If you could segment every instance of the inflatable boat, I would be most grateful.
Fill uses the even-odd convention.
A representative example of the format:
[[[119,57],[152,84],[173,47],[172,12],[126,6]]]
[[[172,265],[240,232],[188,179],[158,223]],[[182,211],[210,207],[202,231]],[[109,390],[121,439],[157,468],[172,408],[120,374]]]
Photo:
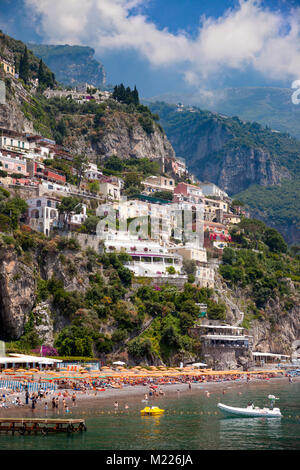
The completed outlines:
[[[274,409],[266,408],[262,408],[256,407],[252,404],[247,406],[246,408],[229,406],[221,403],[218,403],[217,407],[226,415],[232,415],[250,417],[265,417],[269,418],[274,417],[281,417],[282,415],[279,408],[272,408]]]

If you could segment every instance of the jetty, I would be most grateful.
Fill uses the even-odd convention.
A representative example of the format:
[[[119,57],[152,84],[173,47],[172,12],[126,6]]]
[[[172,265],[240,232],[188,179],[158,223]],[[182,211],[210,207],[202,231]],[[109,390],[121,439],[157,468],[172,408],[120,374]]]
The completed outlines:
[[[40,433],[43,435],[47,435],[50,433],[60,433],[64,432],[70,434],[76,432],[86,431],[87,429],[84,419],[54,419],[32,418],[0,418],[0,433],[4,432],[7,434],[11,432],[13,436],[16,432],[21,435],[28,434],[36,434]]]

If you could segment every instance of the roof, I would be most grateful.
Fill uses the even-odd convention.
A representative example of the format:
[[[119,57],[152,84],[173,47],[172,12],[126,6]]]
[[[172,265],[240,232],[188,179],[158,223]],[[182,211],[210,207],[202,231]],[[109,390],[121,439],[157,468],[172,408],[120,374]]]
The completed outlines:
[[[201,327],[210,328],[228,329],[243,330],[245,329],[241,327],[239,327],[228,325],[201,325]]]
[[[252,355],[255,356],[273,357],[285,357],[289,358],[291,356],[287,355],[272,353],[256,352],[252,352]]]
[[[250,336],[240,335],[239,336],[235,335],[215,335],[211,334],[213,335],[202,335],[201,337],[209,339],[220,340],[236,341],[247,340],[251,337]]]
[[[61,360],[51,358],[35,356],[25,355],[21,354],[11,353],[10,356],[2,357],[0,357],[0,364],[11,364],[15,363],[16,364],[33,363],[37,363],[41,364],[45,363],[50,363],[50,361],[53,363],[58,363],[63,361]]]

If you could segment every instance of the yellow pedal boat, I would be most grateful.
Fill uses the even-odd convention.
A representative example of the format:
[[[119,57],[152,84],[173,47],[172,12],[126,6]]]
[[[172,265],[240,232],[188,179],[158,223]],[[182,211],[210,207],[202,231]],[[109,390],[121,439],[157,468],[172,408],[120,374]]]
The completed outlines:
[[[158,408],[160,407],[155,406],[151,407],[147,406],[142,410],[140,411],[142,416],[148,416],[146,415],[154,416],[161,415],[165,410]]]

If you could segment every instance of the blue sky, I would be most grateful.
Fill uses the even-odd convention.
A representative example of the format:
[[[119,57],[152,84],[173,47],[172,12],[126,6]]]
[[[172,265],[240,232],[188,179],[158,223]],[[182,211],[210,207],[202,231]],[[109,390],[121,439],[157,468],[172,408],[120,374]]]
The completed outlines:
[[[104,64],[109,82],[113,84],[123,82],[131,87],[136,84],[142,95],[148,97],[169,92],[190,92],[200,89],[207,90],[232,86],[289,86],[292,80],[300,77],[300,31],[300,0],[97,0],[86,2],[73,0],[0,0],[0,29],[18,39],[27,42],[89,45],[96,50],[96,57]]]

